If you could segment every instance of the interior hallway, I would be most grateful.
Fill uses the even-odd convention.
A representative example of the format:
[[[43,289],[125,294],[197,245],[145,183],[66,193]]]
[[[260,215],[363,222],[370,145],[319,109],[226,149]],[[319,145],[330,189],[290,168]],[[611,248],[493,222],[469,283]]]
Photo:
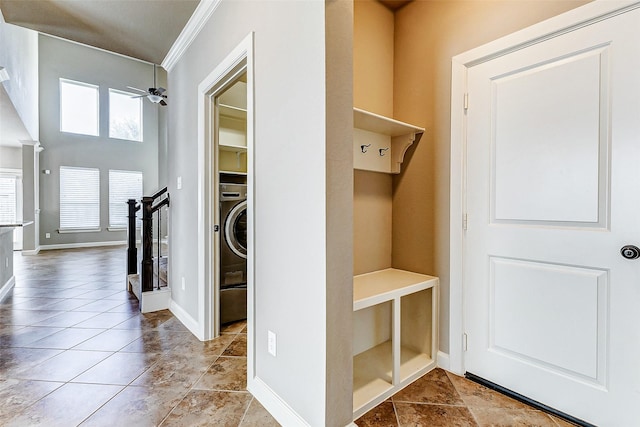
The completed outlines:
[[[246,390],[246,322],[239,322],[226,327],[218,339],[204,343],[199,341],[168,311],[140,315],[137,301],[124,290],[126,249],[122,247],[48,251],[33,257],[14,256],[16,287],[0,305],[0,421],[5,426],[110,426],[114,425],[157,426],[190,426],[269,427],[279,425]],[[570,424],[533,409],[469,381],[437,369],[403,390],[356,421],[357,426],[427,426],[431,427],[478,426],[566,427]]]

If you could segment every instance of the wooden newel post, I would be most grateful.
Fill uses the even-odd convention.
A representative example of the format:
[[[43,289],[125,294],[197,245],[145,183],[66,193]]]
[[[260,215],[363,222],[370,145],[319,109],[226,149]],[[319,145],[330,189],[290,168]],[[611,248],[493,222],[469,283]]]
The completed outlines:
[[[128,225],[127,229],[128,233],[127,240],[128,244],[127,251],[127,274],[137,274],[137,258],[136,235],[136,213],[140,208],[140,206],[136,206],[136,199],[130,199],[126,202],[128,205]]]
[[[142,292],[153,291],[153,257],[152,253],[153,235],[152,227],[153,201],[153,197],[142,197],[142,236],[143,244],[142,257],[141,280]]]

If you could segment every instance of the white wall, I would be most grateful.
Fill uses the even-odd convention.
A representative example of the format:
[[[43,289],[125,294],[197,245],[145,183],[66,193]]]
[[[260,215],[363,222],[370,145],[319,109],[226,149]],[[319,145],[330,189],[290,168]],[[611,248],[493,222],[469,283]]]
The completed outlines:
[[[185,277],[186,289],[173,288],[173,301],[194,319],[198,319],[197,211],[198,205],[197,171],[198,109],[197,86],[247,34],[255,30],[255,323],[255,374],[283,401],[310,426],[343,426],[351,422],[351,250],[351,203],[352,191],[351,134],[341,135],[341,145],[327,127],[327,92],[338,94],[337,87],[346,88],[343,99],[330,107],[343,111],[335,114],[337,129],[351,129],[351,2],[328,2],[327,13],[340,15],[331,31],[332,47],[338,46],[338,39],[346,34],[347,58],[335,69],[325,61],[325,1],[223,2],[190,47],[169,73],[171,92],[169,131],[169,190],[171,194],[171,227],[170,282],[177,283]],[[277,333],[278,350],[276,358],[267,353],[267,329]],[[331,77],[328,90],[326,67],[332,68]],[[182,177],[182,190],[176,188],[176,177]]]
[[[2,83],[14,105],[28,132],[33,140],[38,140],[39,134],[38,89],[38,33],[33,31],[5,23],[0,11],[0,66],[5,67],[11,79]]]
[[[0,168],[22,169],[22,148],[0,146]]]

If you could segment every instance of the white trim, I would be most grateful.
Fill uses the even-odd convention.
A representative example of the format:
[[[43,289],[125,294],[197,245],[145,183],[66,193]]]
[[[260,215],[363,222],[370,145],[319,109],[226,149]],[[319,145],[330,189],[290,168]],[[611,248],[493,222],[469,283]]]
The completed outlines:
[[[438,351],[437,354],[437,362],[436,362],[438,367],[445,370],[450,371],[450,358],[448,353],[445,353],[441,351]]]
[[[264,382],[260,378],[256,377],[251,378],[247,376],[247,389],[268,411],[281,425],[291,427],[299,426],[304,427],[311,426],[283,400]]]
[[[15,283],[15,276],[12,275],[5,283],[0,290],[0,303],[4,298],[11,290],[14,287]]]
[[[462,217],[464,213],[466,156],[466,117],[462,103],[467,83],[467,71],[470,67],[567,33],[632,9],[640,8],[640,2],[627,0],[619,1],[597,0],[489,43],[458,55],[452,58],[451,138],[450,201],[450,298],[449,352],[451,372],[464,374],[463,340],[464,326],[464,278],[463,274],[464,234],[462,227]]]
[[[464,366],[462,346],[463,322],[463,277],[462,273],[463,259],[463,241],[464,237],[463,224],[463,214],[466,209],[464,202],[466,189],[464,173],[466,169],[464,164],[466,157],[464,146],[466,141],[466,116],[464,112],[464,95],[467,91],[466,82],[467,71],[465,67],[457,62],[455,57],[452,61],[451,123],[450,208],[450,252],[449,323],[449,367],[451,371],[460,374],[464,373]],[[453,338],[460,337],[459,341]]]
[[[60,234],[66,234],[81,233],[85,233],[102,232],[101,228],[66,228],[64,229],[59,229],[56,231]]]
[[[218,182],[215,178],[215,164],[212,164],[213,155],[210,151],[213,145],[211,138],[212,130],[210,120],[211,98],[227,83],[231,75],[245,69],[247,73],[247,144],[248,168],[252,161],[253,138],[253,33],[249,33],[198,86],[198,176],[197,180],[198,192],[198,302],[198,318],[200,335],[206,340],[214,338],[218,332],[219,326],[215,315],[219,303],[216,297],[217,275],[211,266],[216,252],[213,246],[217,238],[213,230],[215,214],[211,198],[216,196],[214,186]],[[248,247],[253,248],[252,224],[253,218],[250,212],[252,205],[251,193],[253,186],[253,173],[248,169],[247,182],[248,195],[247,199],[248,207]],[[253,257],[248,251],[247,257],[248,305],[248,324],[251,315],[253,284],[252,268],[249,264]],[[254,370],[249,366],[253,361],[251,354],[248,358],[248,375]],[[248,342],[252,338],[250,331]]]
[[[95,247],[116,246],[125,245],[128,243],[125,241],[106,241],[104,242],[89,242],[75,243],[63,244],[41,245],[38,249],[38,251],[42,250],[43,251],[50,250],[63,249],[84,248]]]
[[[222,0],[201,0],[191,17],[170,49],[160,65],[168,72],[172,69],[182,56],[197,36],[213,14]]]
[[[41,249],[41,247],[38,247],[34,250],[22,250],[21,253],[24,256],[31,256],[38,255]]]
[[[18,175],[22,180],[22,169],[6,168],[4,168],[0,167],[0,174],[9,174]]]
[[[199,340],[204,341],[204,339],[199,333],[199,325],[196,319],[195,319],[190,315],[179,305],[173,300],[170,301],[169,309],[172,313],[190,332],[196,336]]]
[[[141,313],[146,313],[169,309],[171,302],[171,289],[168,287],[163,289],[143,292],[141,293],[140,304],[140,309]]]

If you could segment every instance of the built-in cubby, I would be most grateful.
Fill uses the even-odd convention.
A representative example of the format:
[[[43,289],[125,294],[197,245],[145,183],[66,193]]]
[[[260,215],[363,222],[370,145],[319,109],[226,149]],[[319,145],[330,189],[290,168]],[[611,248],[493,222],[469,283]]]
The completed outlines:
[[[367,238],[365,246],[355,242],[354,247],[364,253],[354,253],[354,270],[363,273],[354,275],[353,330],[353,398],[354,420],[436,366],[437,338],[437,317],[439,281],[437,277],[388,267],[379,268],[375,266],[392,264],[391,250],[392,184],[389,174],[400,173],[406,151],[424,132],[423,128],[355,108],[354,113],[354,168],[356,172],[354,183],[354,219],[355,239]],[[366,260],[366,255],[373,255],[378,259]],[[369,248],[377,245],[381,249],[375,252]]]
[[[436,366],[435,357],[437,350],[437,342],[438,278],[397,269],[389,268],[382,270],[354,276],[353,330],[354,344],[353,369],[354,373],[353,390],[354,420]]]

